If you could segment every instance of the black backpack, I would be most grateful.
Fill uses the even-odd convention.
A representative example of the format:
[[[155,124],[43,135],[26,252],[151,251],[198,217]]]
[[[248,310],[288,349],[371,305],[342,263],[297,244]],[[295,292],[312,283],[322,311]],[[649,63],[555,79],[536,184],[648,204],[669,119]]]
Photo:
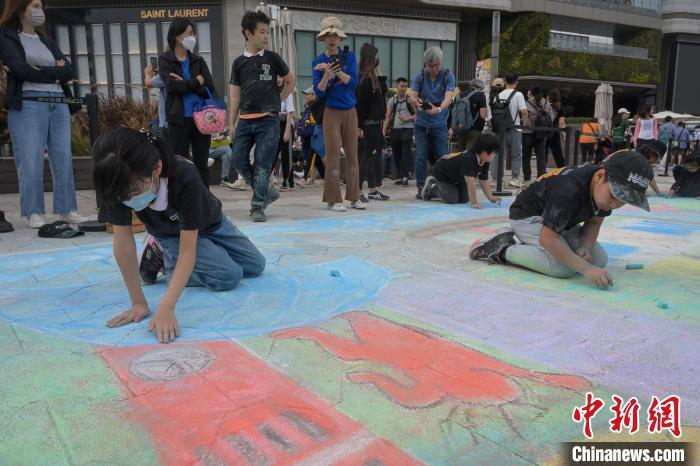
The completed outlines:
[[[536,127],[553,127],[553,121],[551,115],[545,109],[544,105],[534,105],[528,100],[527,104],[533,106],[536,110],[536,114],[535,121],[531,123]],[[535,131],[534,133],[537,138],[545,138],[550,134],[545,131]]]
[[[498,94],[491,104],[491,112],[492,116],[491,123],[491,127],[495,133],[500,133],[501,131],[512,130],[515,126],[515,120],[509,108],[510,102],[513,97],[518,91],[513,90],[507,99],[501,99]]]

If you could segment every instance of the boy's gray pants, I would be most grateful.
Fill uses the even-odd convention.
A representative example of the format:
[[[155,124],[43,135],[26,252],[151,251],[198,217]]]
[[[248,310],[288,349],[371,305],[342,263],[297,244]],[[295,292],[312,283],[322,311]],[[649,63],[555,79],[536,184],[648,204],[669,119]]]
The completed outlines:
[[[542,228],[542,217],[537,216],[519,220],[509,220],[517,238],[523,243],[508,247],[505,253],[505,257],[508,262],[524,267],[555,278],[570,278],[577,272],[558,262],[539,242],[540,235]],[[561,233],[562,237],[575,253],[579,246],[582,227],[578,225]],[[593,260],[593,265],[604,268],[608,259],[607,253],[597,241],[590,250]]]

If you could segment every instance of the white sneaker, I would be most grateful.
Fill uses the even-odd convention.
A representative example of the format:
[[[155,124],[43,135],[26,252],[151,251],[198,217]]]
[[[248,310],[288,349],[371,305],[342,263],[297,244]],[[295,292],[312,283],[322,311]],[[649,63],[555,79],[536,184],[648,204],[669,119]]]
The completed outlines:
[[[242,191],[246,191],[248,190],[248,186],[244,179],[240,176],[235,182],[231,183],[229,187],[232,189]]]
[[[234,185],[235,183],[224,180],[222,180],[220,184],[221,186],[226,187],[231,189],[235,189]]]
[[[215,160],[212,158],[208,158],[207,167],[212,167],[213,165]]]
[[[46,224],[46,220],[43,215],[39,214],[32,214],[29,218],[28,222],[29,228],[33,229],[37,229]]]
[[[302,179],[304,178],[304,172],[302,171],[294,171],[293,173],[295,177],[295,178]]]
[[[61,220],[67,221],[68,223],[73,224],[78,224],[86,222],[90,220],[89,218],[81,215],[76,211],[72,211],[65,215],[60,216]]]
[[[341,203],[328,203],[328,209],[337,212],[344,212],[346,211],[346,207]]]
[[[355,209],[361,210],[365,210],[367,208],[367,204],[359,200],[357,201],[352,201],[351,203],[351,207]]]
[[[522,184],[519,179],[515,178],[513,178],[509,183],[510,186],[516,188],[521,188],[522,186]]]

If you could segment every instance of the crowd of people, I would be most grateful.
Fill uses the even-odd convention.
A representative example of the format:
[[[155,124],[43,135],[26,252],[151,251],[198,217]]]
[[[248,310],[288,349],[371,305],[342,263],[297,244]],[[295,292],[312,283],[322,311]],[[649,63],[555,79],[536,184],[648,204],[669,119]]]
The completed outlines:
[[[646,194],[648,187],[660,194],[651,165],[660,162],[670,144],[676,181],[668,195],[698,196],[699,156],[683,123],[658,125],[651,109],[645,107],[632,124],[625,108],[613,120],[609,151],[601,150],[605,136],[597,120],[584,123],[580,142],[585,165],[567,168],[561,145],[566,142],[565,122],[559,90],[532,86],[525,94],[519,90],[515,71],[493,81],[487,97],[484,83],[475,79],[459,90],[454,73],[443,67],[443,53],[437,46],[425,50],[422,68],[411,78],[397,78],[395,95],[387,99],[388,86],[376,46],[365,42],[357,55],[342,43],[347,36],[338,17],[323,18],[317,38],[326,47],[310,64],[314,84],[303,92],[303,108],[298,119],[293,97],[297,80],[282,56],[269,49],[270,20],[262,11],[247,11],[240,25],[247,47],[231,66],[226,119],[214,112],[203,122],[203,101],[222,106],[206,61],[196,53],[196,25],[185,17],[171,21],[167,35],[168,49],[145,69],[145,86],[160,89],[158,118],[148,129],[112,128],[100,137],[93,148],[93,176],[101,221],[114,225],[114,254],[133,306],[107,323],[111,328],[142,320],[152,313],[141,289],[165,274],[169,286],[150,325],[162,343],[176,339],[180,331],[174,312],[185,286],[202,286],[214,291],[233,289],[243,278],[263,274],[266,258],[223,213],[221,201],[209,190],[210,167],[219,158],[222,166],[221,184],[230,189],[251,190],[250,217],[254,222],[266,222],[266,209],[286,190],[293,189],[297,179],[312,179],[316,170],[323,179],[323,204],[332,211],[365,210],[370,202],[391,200],[382,190],[387,168],[384,155],[390,153],[397,185],[407,186],[414,177],[417,199],[482,207],[476,192],[477,183],[488,201],[500,205],[501,199],[492,193],[492,181],[508,156],[511,166],[510,186],[521,189],[510,208],[510,228],[476,242],[469,251],[471,259],[514,264],[561,279],[580,272],[603,289],[614,285],[605,267],[607,256],[597,240],[603,219],[625,203],[649,210]],[[10,128],[20,184],[21,215],[36,229],[45,223],[42,179],[44,150],[47,146],[54,179],[54,212],[73,224],[84,220],[76,211],[70,152],[70,109],[68,104],[39,102],[36,97],[69,98],[73,68],[54,42],[35,30],[45,21],[41,0],[8,0],[0,24],[0,57],[9,75],[5,104],[10,110]],[[134,214],[149,232],[139,260],[132,230]],[[279,191],[274,184],[274,171],[282,171]],[[548,152],[558,168],[547,172]],[[530,160],[535,153],[536,177],[532,172]],[[459,150],[449,152],[451,139]]]

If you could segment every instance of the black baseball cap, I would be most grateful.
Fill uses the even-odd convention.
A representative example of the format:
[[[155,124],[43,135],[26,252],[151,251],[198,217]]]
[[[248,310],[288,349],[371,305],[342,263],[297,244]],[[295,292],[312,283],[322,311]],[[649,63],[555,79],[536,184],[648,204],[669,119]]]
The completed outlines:
[[[58,238],[65,239],[86,234],[82,231],[79,231],[71,228],[69,223],[65,221],[57,221],[50,224],[46,224],[39,228],[38,232],[38,236],[44,238]]]
[[[646,140],[638,143],[637,151],[641,151],[645,147],[650,150],[658,154],[659,158],[663,157],[667,150],[667,146],[662,142],[658,140]]]
[[[602,165],[606,172],[613,196],[622,202],[650,211],[649,203],[646,197],[646,192],[654,175],[651,166],[644,156],[635,151],[629,150],[619,151],[607,159]]]

